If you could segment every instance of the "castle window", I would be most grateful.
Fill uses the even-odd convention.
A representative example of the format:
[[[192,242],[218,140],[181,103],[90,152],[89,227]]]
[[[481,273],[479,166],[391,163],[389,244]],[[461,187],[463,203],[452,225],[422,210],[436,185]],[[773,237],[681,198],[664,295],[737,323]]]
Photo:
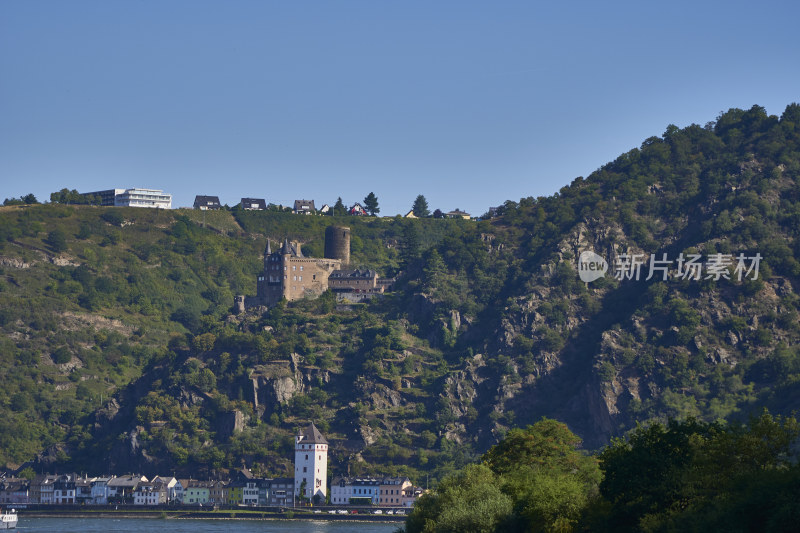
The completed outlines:
[[[298,267],[294,266],[293,267],[293,271],[296,271],[296,268]]]
[[[302,276],[299,276],[299,281],[302,281]]]
[[[303,272],[304,268],[301,264],[300,269],[301,272],[302,270]]]

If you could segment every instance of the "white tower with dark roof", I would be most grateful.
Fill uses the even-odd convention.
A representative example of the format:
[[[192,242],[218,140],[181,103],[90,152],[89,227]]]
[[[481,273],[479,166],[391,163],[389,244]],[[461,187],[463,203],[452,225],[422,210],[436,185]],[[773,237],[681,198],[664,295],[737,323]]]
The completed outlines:
[[[301,431],[296,437],[295,454],[295,495],[299,497],[305,480],[305,498],[312,499],[317,496],[324,502],[327,491],[327,463],[328,443],[312,422],[306,429]]]

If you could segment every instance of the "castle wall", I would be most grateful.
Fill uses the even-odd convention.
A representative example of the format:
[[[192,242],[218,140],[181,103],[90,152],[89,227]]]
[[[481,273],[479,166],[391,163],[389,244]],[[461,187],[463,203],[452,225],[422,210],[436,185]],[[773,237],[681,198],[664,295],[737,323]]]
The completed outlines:
[[[302,298],[316,298],[328,289],[328,279],[331,272],[340,268],[342,261],[335,259],[303,258],[284,256],[283,263],[285,276],[282,296],[290,301]]]

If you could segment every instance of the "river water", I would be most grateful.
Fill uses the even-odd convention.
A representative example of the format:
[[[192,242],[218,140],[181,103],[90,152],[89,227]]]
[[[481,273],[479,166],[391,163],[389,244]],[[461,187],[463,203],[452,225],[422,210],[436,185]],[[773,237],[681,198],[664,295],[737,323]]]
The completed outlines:
[[[28,518],[21,516],[17,528],[19,532],[68,533],[84,533],[91,532],[114,533],[150,531],[162,531],[166,533],[284,533],[392,533],[402,526],[402,523],[331,522],[308,520],[238,520],[188,519],[126,519],[104,518]]]

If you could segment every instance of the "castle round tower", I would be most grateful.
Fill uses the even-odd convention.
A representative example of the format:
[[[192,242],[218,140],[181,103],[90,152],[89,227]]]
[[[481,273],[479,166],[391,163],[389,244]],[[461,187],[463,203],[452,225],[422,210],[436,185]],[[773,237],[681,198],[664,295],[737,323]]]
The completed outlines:
[[[342,226],[327,226],[325,236],[325,242],[324,257],[328,259],[337,259],[341,261],[343,267],[349,264],[350,254],[350,228]]]

